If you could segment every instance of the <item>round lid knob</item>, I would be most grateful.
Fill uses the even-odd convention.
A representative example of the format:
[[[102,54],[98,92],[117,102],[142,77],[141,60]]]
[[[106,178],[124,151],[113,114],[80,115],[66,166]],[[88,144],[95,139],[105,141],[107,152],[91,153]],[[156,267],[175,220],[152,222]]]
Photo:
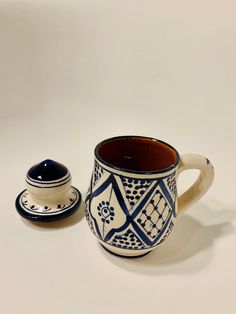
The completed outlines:
[[[27,175],[30,178],[37,181],[54,181],[62,178],[68,174],[69,172],[67,168],[62,164],[52,160],[48,159],[45,160],[33,166],[28,170]]]

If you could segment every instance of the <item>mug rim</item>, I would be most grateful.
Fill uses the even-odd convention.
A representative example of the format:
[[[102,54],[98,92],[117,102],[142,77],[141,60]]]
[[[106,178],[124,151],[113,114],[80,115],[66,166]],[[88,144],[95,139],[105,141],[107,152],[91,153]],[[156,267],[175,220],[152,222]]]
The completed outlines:
[[[97,160],[101,162],[103,164],[113,169],[127,173],[148,174],[153,174],[164,173],[169,171],[173,169],[178,165],[180,158],[180,156],[177,150],[172,146],[166,142],[155,138],[153,137],[146,136],[132,135],[120,135],[122,136],[117,136],[108,138],[100,142],[96,145],[94,150],[94,154]],[[151,170],[147,171],[143,170],[135,170],[119,167],[116,166],[108,162],[107,162],[99,156],[98,149],[103,145],[111,141],[121,139],[129,139],[133,138],[148,139],[165,145],[175,152],[176,156],[176,161],[169,166],[158,170]]]

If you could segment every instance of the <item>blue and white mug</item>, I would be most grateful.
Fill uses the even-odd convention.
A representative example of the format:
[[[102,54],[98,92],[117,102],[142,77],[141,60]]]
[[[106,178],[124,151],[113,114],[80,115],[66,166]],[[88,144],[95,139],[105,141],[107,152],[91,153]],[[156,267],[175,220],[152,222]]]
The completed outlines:
[[[189,154],[180,156],[176,149],[164,142],[153,138],[137,136],[121,136],[104,140],[95,147],[95,163],[89,189],[86,198],[86,218],[91,230],[98,240],[107,250],[118,255],[131,257],[144,255],[155,248],[167,238],[175,223],[176,218],[205,194],[211,185],[214,177],[213,167],[209,160],[201,155]],[[199,169],[200,173],[196,181],[188,190],[178,197],[177,193],[176,182],[179,174],[185,169]]]

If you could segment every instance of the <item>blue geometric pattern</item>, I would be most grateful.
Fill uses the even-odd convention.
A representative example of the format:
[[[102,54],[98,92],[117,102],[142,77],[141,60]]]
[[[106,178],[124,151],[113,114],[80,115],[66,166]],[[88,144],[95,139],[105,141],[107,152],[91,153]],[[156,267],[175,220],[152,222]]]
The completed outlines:
[[[133,178],[110,173],[99,165],[95,163],[95,169],[88,194],[85,201],[86,205],[86,218],[93,233],[101,240],[115,247],[131,250],[140,250],[149,248],[157,245],[169,234],[172,229],[175,216],[176,185],[175,184],[175,173],[164,177],[152,179],[147,179]],[[96,180],[94,179],[96,174]]]
[[[140,213],[138,216],[137,222],[141,227],[144,233],[152,239],[155,239],[162,230],[162,228],[165,224],[166,221],[171,214],[171,208],[165,200],[163,195],[161,194],[159,190],[156,190],[154,195],[153,197],[147,205]]]

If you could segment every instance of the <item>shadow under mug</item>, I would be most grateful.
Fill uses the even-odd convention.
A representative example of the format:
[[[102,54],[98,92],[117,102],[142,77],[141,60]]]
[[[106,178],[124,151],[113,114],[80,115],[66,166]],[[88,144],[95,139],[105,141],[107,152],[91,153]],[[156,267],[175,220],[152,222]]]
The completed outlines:
[[[95,147],[95,161],[92,176],[85,203],[86,218],[91,230],[98,240],[107,250],[118,255],[130,257],[141,256],[152,250],[166,239],[174,226],[176,218],[205,194],[213,182],[214,172],[213,166],[208,159],[200,155],[190,154],[179,156],[177,150],[167,143],[153,138],[137,136],[121,136],[104,140]],[[176,185],[178,176],[181,172],[188,169],[200,169],[200,173],[194,184],[178,198]]]

